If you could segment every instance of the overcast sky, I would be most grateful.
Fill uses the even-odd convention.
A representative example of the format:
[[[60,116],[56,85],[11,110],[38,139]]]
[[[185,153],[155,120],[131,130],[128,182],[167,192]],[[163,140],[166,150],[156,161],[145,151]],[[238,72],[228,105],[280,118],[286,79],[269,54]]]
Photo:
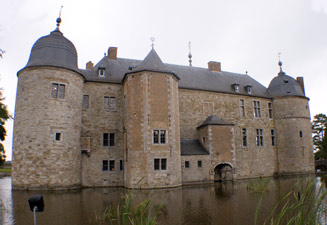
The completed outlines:
[[[176,0],[94,0],[90,1],[78,0],[13,0],[7,1],[1,0],[0,5],[0,48],[6,51],[4,58],[0,60],[0,85],[3,89],[3,94],[10,113],[14,114],[16,88],[17,84],[17,72],[26,65],[32,46],[37,39],[50,33],[56,26],[56,19],[59,14],[60,6],[63,4],[61,30],[67,38],[73,42],[77,50],[79,68],[85,68],[85,64],[89,61],[96,63],[102,58],[109,46],[118,47],[118,57],[124,58],[143,59],[151,49],[150,37],[155,37],[155,48],[164,63],[188,65],[188,42],[192,43],[193,66],[206,67],[208,61],[221,61],[223,70],[232,72],[243,73],[248,70],[249,75],[267,87],[272,79],[278,72],[278,52],[282,53],[283,70],[291,77],[304,76],[306,95],[310,98],[311,116],[320,113],[327,113],[326,89],[327,88],[327,0]],[[8,159],[11,159],[11,154],[13,123],[9,121],[6,126],[8,134],[5,144]]]

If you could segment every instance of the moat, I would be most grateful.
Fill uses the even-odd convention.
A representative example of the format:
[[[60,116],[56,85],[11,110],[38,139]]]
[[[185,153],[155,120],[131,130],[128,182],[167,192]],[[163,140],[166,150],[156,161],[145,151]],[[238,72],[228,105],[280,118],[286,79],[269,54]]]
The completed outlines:
[[[163,205],[163,209],[159,219],[160,224],[181,225],[252,225],[254,220],[256,210],[261,194],[249,191],[248,189],[249,185],[253,180],[243,180],[233,182],[217,183],[209,185],[189,186],[184,186],[180,188],[168,189],[146,190],[134,190],[133,194],[137,201],[141,201],[151,197],[153,204],[159,203]],[[57,225],[71,224],[78,225],[88,225],[95,224],[95,217],[102,209],[118,203],[122,195],[129,190],[122,188],[101,188],[83,189],[78,191],[60,192],[38,191],[11,191],[11,177],[0,178],[0,224],[7,225],[18,224],[33,225],[33,214],[30,210],[28,204],[29,197],[36,194],[42,194],[45,202],[45,211],[38,214],[38,224]],[[267,192],[265,191],[262,205],[260,208],[260,216],[259,221],[263,221],[266,215],[270,212],[274,205],[283,195],[289,191],[296,182],[305,182],[309,177],[293,177],[291,178],[270,179]],[[322,180],[317,176],[315,185],[320,186]]]

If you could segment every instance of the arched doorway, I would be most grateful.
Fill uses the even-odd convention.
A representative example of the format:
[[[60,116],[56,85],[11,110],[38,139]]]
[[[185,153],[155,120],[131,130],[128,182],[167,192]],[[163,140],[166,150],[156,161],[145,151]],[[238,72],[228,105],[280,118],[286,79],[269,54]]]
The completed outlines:
[[[223,163],[218,165],[217,165],[214,170],[215,174],[214,177],[214,181],[217,182],[225,181],[229,180],[233,180],[233,169],[231,165],[227,163]]]

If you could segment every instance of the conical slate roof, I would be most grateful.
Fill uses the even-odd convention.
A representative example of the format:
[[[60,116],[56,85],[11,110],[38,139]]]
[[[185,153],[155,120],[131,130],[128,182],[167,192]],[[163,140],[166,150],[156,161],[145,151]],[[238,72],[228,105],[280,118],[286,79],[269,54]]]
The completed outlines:
[[[287,75],[282,71],[271,81],[267,90],[270,96],[272,97],[291,96],[299,96],[303,97],[305,96],[300,85],[295,79],[290,76]]]
[[[208,116],[204,122],[199,126],[196,128],[200,128],[207,125],[235,125],[231,123],[229,123],[227,122],[222,119],[215,116],[216,115],[210,115],[212,116]]]
[[[145,58],[132,72],[126,73],[126,74],[139,72],[144,71],[150,71],[162,73],[168,73],[174,75],[179,81],[179,77],[172,71],[168,70],[168,69],[164,64],[153,47],[151,50]]]
[[[80,73],[78,69],[77,62],[77,52],[75,47],[72,42],[63,36],[62,31],[61,33],[58,28],[49,34],[49,35],[42,37],[36,41],[32,48],[29,60],[25,68],[37,66],[51,66],[68,69]]]

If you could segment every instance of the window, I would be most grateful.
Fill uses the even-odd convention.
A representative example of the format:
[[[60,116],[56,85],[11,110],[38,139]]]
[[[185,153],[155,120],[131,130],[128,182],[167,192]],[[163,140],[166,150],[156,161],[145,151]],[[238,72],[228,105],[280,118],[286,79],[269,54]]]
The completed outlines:
[[[103,146],[109,146],[109,134],[107,133],[103,133]]]
[[[105,77],[105,68],[98,68],[98,76],[101,77]]]
[[[156,144],[166,144],[166,132],[167,134],[166,130],[153,130],[153,143]]]
[[[123,160],[120,160],[120,170],[121,170],[125,169],[123,167]]]
[[[104,96],[104,109],[106,109],[112,111],[116,110],[116,98],[112,96]]]
[[[61,141],[62,137],[62,133],[55,133],[55,141]]]
[[[102,163],[102,171],[108,171],[109,167],[108,164],[109,166],[108,161],[109,160],[103,160]]]
[[[65,86],[64,84],[52,83],[51,92],[51,97],[54,98],[59,98],[64,99],[65,93]]]
[[[88,109],[89,107],[89,95],[83,95],[83,109]]]
[[[115,133],[110,133],[109,136],[109,146],[115,146]]]
[[[205,144],[206,140],[206,138],[204,137],[202,137],[203,144]]]
[[[274,130],[271,130],[271,136],[272,146],[275,146],[275,134]]]
[[[109,163],[109,169],[110,171],[114,171],[115,169],[115,161],[114,160],[110,160]]]
[[[300,130],[299,134],[302,139],[303,136],[303,132],[301,131]]]
[[[154,159],[154,170],[159,170],[160,166],[160,159]]]
[[[238,83],[234,83],[232,86],[235,92],[239,92],[239,84]]]
[[[268,107],[269,117],[271,120],[273,116],[272,107],[272,103],[268,103]]]
[[[255,118],[261,117],[261,114],[260,101],[253,101],[253,113]]]
[[[185,168],[189,168],[190,166],[190,162],[189,161],[185,161]]]
[[[263,146],[263,129],[256,129],[256,146]]]
[[[203,114],[206,115],[213,115],[213,112],[214,106],[212,102],[203,102]]]
[[[201,168],[202,166],[202,161],[198,161],[198,167]]]
[[[245,117],[245,104],[244,99],[240,99],[239,103],[240,109],[240,115],[241,117]]]
[[[248,84],[249,85],[245,86],[245,88],[248,94],[252,94],[252,85]]]
[[[154,170],[166,170],[167,168],[167,159],[165,158],[160,158],[162,159],[155,158],[154,161]]]
[[[242,145],[243,147],[247,147],[247,132],[246,128],[242,128]]]
[[[59,96],[58,97],[62,99],[64,99],[65,91],[65,85],[63,84],[59,84]]]

